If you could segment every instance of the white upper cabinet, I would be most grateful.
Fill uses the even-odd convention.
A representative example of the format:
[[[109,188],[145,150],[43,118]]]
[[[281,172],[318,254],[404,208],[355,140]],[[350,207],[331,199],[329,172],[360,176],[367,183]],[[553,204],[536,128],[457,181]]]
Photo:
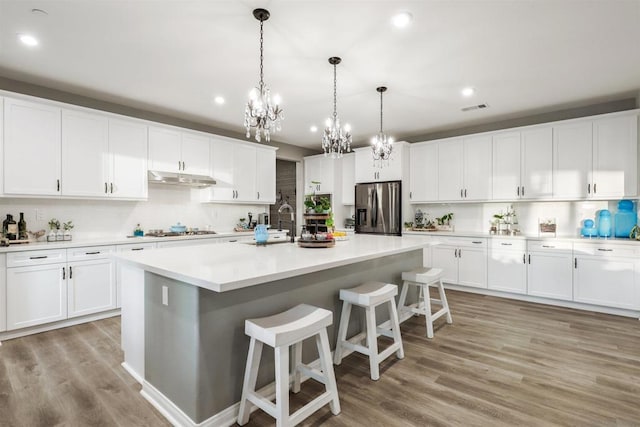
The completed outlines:
[[[381,181],[394,181],[403,179],[403,169],[407,160],[405,154],[409,150],[407,142],[395,142],[389,160],[384,161],[374,161],[372,153],[371,147],[361,148],[355,150],[355,177],[356,183],[374,182]]]
[[[276,199],[276,153],[274,149],[266,148],[256,147],[257,175],[256,174],[257,200],[262,203],[274,204]]]
[[[205,135],[187,132],[182,132],[181,156],[182,166],[181,171],[185,173],[200,175],[210,175],[211,171],[210,164],[210,138]]]
[[[438,144],[433,142],[410,144],[410,203],[430,202],[438,201]]]
[[[72,110],[62,110],[62,184],[61,195],[66,196],[107,197],[109,189],[109,160],[108,119],[103,115],[95,114]]]
[[[348,153],[343,156],[342,161],[342,203],[345,205],[355,205],[355,153]]]
[[[148,155],[147,142],[147,125],[138,122],[109,118],[109,197],[124,199],[146,199],[148,195],[147,186],[147,159]]]
[[[4,155],[3,159],[4,171],[4,193],[10,195],[60,195],[61,185],[61,109],[54,106],[9,98],[5,98],[4,107]]]
[[[570,123],[554,125],[553,130],[553,148],[554,152],[553,169],[553,198],[568,199],[585,198],[591,194],[592,145],[592,121],[576,121]]]
[[[491,173],[492,168],[491,161],[491,136],[485,135],[475,136],[475,137],[447,139],[438,142],[438,200],[446,201],[488,200],[491,196],[491,184],[492,180]]]
[[[149,126],[149,169],[169,172],[194,174],[199,175],[210,175],[210,140],[208,136],[192,132],[182,132],[177,129],[167,127]]]
[[[177,130],[163,127],[149,126],[148,134],[149,160],[148,166],[150,170],[180,173],[182,168],[181,149],[181,133]]]
[[[317,193],[321,193],[325,194],[334,192],[334,179],[336,159],[322,155],[309,156],[304,158],[304,178],[305,185],[304,190],[304,194]]]
[[[622,115],[593,120],[593,157],[592,196],[598,198],[636,197],[638,193],[637,154],[638,139],[637,134],[638,128],[637,115]]]
[[[493,200],[536,199],[552,198],[553,139],[551,127],[538,128],[526,129],[521,131],[500,133],[493,135]]]
[[[215,138],[211,145],[211,154],[212,174],[217,183],[205,191],[206,201],[263,204],[270,204],[275,203],[275,149],[267,147],[262,147],[256,144],[246,143],[229,139]]]

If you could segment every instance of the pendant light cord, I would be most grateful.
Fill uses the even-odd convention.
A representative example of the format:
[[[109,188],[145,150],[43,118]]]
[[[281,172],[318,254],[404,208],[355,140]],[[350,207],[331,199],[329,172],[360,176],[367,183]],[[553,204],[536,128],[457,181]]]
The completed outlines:
[[[383,93],[381,90],[380,95],[380,132],[382,135],[383,129]]]
[[[337,79],[336,64],[334,64],[334,91],[333,95],[334,113],[333,112],[334,124],[335,124],[337,116]]]
[[[260,23],[260,88],[261,92],[262,92],[264,84],[263,79],[263,73],[264,75],[263,68],[263,22],[264,22],[261,18]]]

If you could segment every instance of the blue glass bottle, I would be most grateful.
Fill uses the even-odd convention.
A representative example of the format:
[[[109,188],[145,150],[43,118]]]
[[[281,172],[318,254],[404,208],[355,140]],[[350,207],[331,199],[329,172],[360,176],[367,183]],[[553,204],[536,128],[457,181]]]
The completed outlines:
[[[257,244],[260,245],[266,245],[269,236],[267,228],[265,224],[260,224],[255,227],[254,232],[254,236]]]
[[[611,214],[608,210],[604,209],[599,212],[598,229],[598,233],[599,237],[607,237],[605,238],[611,237]]]
[[[632,229],[636,224],[637,220],[637,216],[633,209],[633,202],[630,200],[621,200],[618,204],[618,211],[615,215],[615,237],[621,237],[628,238]]]

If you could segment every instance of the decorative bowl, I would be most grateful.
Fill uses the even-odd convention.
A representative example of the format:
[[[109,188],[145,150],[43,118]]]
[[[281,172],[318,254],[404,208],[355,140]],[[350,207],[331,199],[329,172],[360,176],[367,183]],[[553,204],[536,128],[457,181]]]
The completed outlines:
[[[179,233],[186,232],[186,228],[188,228],[184,225],[182,225],[178,222],[177,224],[171,226],[170,229],[171,232],[177,232]]]

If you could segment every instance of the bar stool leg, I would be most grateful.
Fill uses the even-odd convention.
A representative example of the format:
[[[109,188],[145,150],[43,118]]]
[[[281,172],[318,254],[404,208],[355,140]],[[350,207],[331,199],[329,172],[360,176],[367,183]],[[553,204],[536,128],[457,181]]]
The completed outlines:
[[[431,305],[431,301],[429,287],[426,283],[421,286],[423,290],[424,302],[425,316],[427,332],[427,338],[433,338],[434,335],[433,330],[433,323]]]
[[[398,359],[404,359],[404,353],[399,323],[398,314],[395,304],[393,299],[389,301],[389,307],[390,321],[393,335],[394,343],[399,344],[399,349],[395,352]]]
[[[276,347],[274,351],[275,355],[275,367],[276,399],[275,403],[276,407],[276,427],[287,427],[289,419],[289,346],[283,346],[281,347]]]
[[[371,380],[379,380],[379,363],[377,339],[377,326],[375,318],[375,307],[366,307],[366,318],[367,328],[366,328],[370,368]]]
[[[292,364],[294,375],[293,387],[292,391],[297,394],[300,390],[301,378],[301,374],[300,367],[302,363],[302,342],[298,342],[293,345],[293,359]]]
[[[251,403],[247,400],[249,392],[254,392],[257,378],[263,345],[261,341],[251,338],[246,365],[241,401],[239,410],[238,421],[238,425],[245,425],[249,419]]]
[[[442,280],[440,280],[438,286],[440,298],[443,307],[446,311],[446,321],[448,324],[452,324],[452,317],[450,311],[443,284]]]
[[[316,337],[316,343],[323,373],[327,381],[325,385],[327,390],[332,394],[333,398],[330,404],[331,411],[334,415],[338,415],[341,411],[334,371],[332,362],[331,361],[330,347],[326,329],[322,329]]]
[[[343,302],[342,312],[339,325],[338,336],[337,342],[334,354],[334,362],[336,365],[340,365],[342,360],[343,351],[343,347],[342,343],[346,340],[346,336],[349,323],[349,319],[351,311],[351,303]]]
[[[397,311],[400,316],[404,316],[405,311],[407,310],[406,305],[406,299],[408,291],[409,285],[408,281],[404,281],[403,284],[400,295],[398,303],[398,307]]]

